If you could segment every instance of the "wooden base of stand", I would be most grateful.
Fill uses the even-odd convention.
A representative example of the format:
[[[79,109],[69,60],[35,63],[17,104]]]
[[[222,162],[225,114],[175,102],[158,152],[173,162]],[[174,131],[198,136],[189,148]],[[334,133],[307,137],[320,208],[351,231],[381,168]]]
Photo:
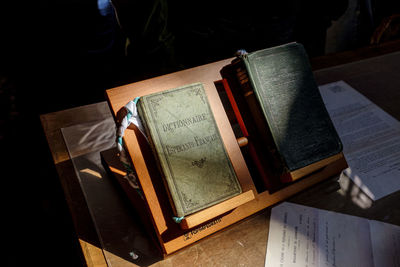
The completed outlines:
[[[340,173],[347,165],[343,155],[339,155],[337,159],[317,171],[294,182],[288,183],[278,190],[271,193],[267,191],[257,191],[254,181],[250,173],[216,88],[214,82],[220,80],[219,70],[225,65],[230,64],[231,58],[217,63],[205,65],[107,90],[106,94],[109,105],[117,121],[119,112],[126,103],[138,96],[154,93],[192,83],[199,82],[203,83],[213,113],[227,151],[240,183],[243,193],[237,197],[216,205],[211,209],[207,209],[190,216],[180,225],[172,220],[172,210],[161,178],[148,145],[146,141],[138,129],[134,127],[129,128],[125,131],[124,142],[140,183],[142,191],[139,195],[123,177],[124,170],[114,150],[105,151],[101,153],[104,164],[117,179],[133,204],[142,216],[149,230],[158,241],[164,255],[170,254],[210,235],[287,198],[313,185]]]
[[[249,190],[237,196],[231,198],[227,200],[213,206],[190,215],[183,219],[180,223],[180,227],[183,229],[190,229],[200,225],[205,222],[209,221],[240,206],[254,199],[255,197],[253,191]]]
[[[258,193],[252,190],[247,191],[238,196],[233,198],[226,202],[220,203],[217,209],[227,211],[220,216],[216,216],[211,212],[207,210],[194,214],[192,218],[188,218],[181,222],[181,226],[175,223],[165,223],[168,221],[172,222],[171,218],[172,214],[162,202],[148,202],[139,195],[137,191],[130,186],[127,180],[123,178],[125,174],[124,169],[118,157],[116,149],[111,149],[100,153],[105,166],[109,171],[117,180],[135,208],[142,218],[150,234],[154,236],[164,255],[165,256],[189,245],[215,232],[233,224],[264,209],[282,201],[326,179],[335,175],[348,166],[343,157],[323,168],[319,172],[301,179],[271,194],[267,191]],[[151,211],[155,209],[161,205],[165,211],[162,216],[154,218]],[[160,225],[163,221],[163,231],[160,231]],[[160,201],[168,201],[160,196]]]

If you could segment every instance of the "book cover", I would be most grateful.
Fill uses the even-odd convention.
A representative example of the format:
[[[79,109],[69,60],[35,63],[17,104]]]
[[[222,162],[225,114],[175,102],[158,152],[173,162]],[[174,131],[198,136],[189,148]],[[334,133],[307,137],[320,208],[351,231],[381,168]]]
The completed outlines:
[[[161,172],[168,192],[175,215],[179,217],[188,215],[223,201],[241,193],[241,188],[219,132],[204,89],[202,83],[195,83],[153,94],[142,96],[138,102],[138,112],[146,130],[149,141]]]
[[[292,172],[308,166],[322,160],[339,154],[342,150],[342,145],[324,104],[313,75],[305,49],[300,43],[290,43],[279,46],[265,49],[249,53],[242,56],[237,65],[237,75],[251,112],[254,118],[256,126],[265,143],[270,144],[269,138],[271,137],[277,153],[283,163],[283,172]]]

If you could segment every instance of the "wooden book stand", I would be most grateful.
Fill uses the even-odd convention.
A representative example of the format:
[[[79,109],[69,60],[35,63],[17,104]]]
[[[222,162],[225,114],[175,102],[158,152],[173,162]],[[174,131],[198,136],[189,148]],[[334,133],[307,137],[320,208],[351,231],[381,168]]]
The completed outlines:
[[[106,96],[111,109],[115,117],[121,108],[136,97],[177,87],[191,83],[199,82],[203,83],[213,112],[224,143],[242,188],[243,193],[240,195],[189,216],[179,225],[172,220],[172,211],[159,173],[148,145],[139,131],[134,127],[129,128],[125,131],[124,140],[127,150],[137,174],[142,191],[142,197],[133,189],[123,177],[124,169],[117,156],[116,150],[102,151],[102,158],[104,163],[117,179],[133,204],[141,214],[149,230],[157,240],[164,255],[170,254],[262,210],[287,198],[315,184],[341,172],[347,165],[342,154],[337,159],[315,172],[272,193],[265,191],[258,191],[250,173],[218,93],[215,83],[221,80],[220,69],[230,63],[232,59],[227,59],[221,61],[130,84],[106,90]]]

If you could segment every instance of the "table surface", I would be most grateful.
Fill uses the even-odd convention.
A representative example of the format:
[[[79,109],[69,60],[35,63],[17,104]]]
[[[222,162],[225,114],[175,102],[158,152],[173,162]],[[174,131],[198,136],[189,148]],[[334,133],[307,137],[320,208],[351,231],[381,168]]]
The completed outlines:
[[[65,195],[84,256],[88,266],[136,266],[140,265],[163,266],[207,265],[223,265],[263,266],[264,262],[268,235],[268,226],[269,208],[263,211],[171,255],[164,259],[154,257],[154,260],[145,262],[132,259],[124,247],[109,249],[102,241],[102,231],[96,228],[96,222],[90,211],[92,204],[87,202],[87,194],[82,188],[76,173],[61,132],[62,128],[89,122],[110,118],[111,114],[106,101],[89,105],[47,114],[41,115],[41,121]],[[314,71],[318,85],[336,81],[343,80],[363,94],[395,118],[400,119],[400,81],[399,70],[400,52],[394,52]],[[370,204],[368,208],[361,207],[356,203],[361,199],[366,199],[361,190],[357,196],[351,193],[352,189],[347,178],[343,177],[339,180],[329,180],[315,186],[289,199],[289,201],[314,207],[326,209],[383,221],[400,225],[400,208],[398,204],[400,199],[400,191]],[[126,204],[122,209],[126,209],[126,217],[133,222],[137,219]],[[107,229],[108,232],[122,231],[125,229]],[[128,200],[121,198],[121,203]]]

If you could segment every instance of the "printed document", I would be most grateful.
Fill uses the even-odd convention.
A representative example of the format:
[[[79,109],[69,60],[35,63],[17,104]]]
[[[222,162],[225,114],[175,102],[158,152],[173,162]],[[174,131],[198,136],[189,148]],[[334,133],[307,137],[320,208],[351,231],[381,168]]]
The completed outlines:
[[[320,86],[320,91],[328,111],[343,144],[343,152],[349,166],[350,167],[343,172],[373,200],[379,199],[396,191],[400,190],[400,122],[391,116],[343,81],[336,82]]]
[[[291,203],[285,202],[271,209],[269,233],[265,263],[265,267],[330,267],[341,266],[364,267],[400,267],[400,226],[393,225],[364,218],[328,211]]]

